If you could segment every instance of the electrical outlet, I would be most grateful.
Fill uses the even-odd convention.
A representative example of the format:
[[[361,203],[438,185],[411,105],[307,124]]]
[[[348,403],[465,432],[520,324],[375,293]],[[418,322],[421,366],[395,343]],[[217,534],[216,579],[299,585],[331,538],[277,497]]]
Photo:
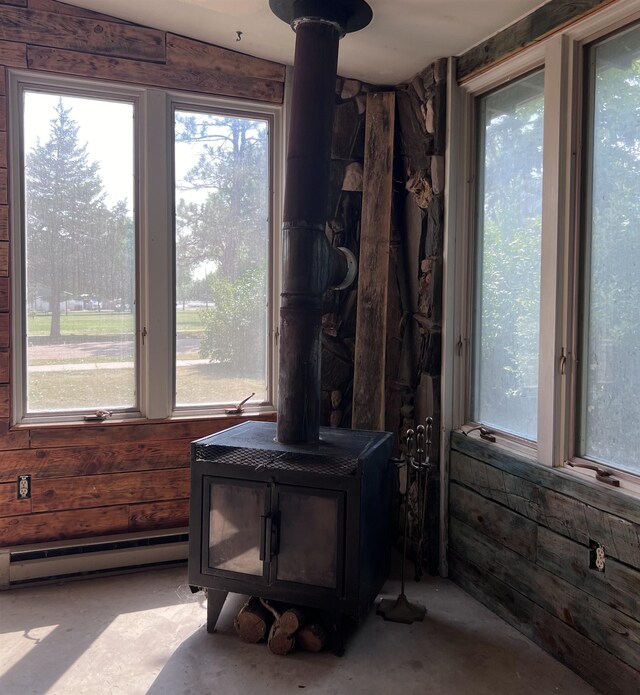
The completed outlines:
[[[31,475],[19,475],[17,483],[17,499],[21,500],[31,498],[32,487],[31,484]]]
[[[589,560],[589,568],[601,572],[605,572],[605,548],[599,543],[590,539]]]

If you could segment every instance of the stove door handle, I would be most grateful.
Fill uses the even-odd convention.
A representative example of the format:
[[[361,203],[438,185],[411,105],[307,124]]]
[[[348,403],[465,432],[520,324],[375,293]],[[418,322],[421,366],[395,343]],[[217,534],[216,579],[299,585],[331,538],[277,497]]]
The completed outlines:
[[[272,519],[271,515],[265,515],[261,516],[262,522],[261,527],[260,550],[260,561],[270,560],[271,556],[272,523]]]

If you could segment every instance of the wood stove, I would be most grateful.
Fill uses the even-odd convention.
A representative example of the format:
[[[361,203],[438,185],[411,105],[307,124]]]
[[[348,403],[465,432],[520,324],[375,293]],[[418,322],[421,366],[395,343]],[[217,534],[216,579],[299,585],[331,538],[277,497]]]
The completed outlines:
[[[278,424],[249,422],[192,443],[189,573],[190,584],[208,588],[207,629],[213,631],[228,592],[237,592],[324,610],[334,627],[334,650],[341,654],[344,618],[363,618],[387,576],[390,550],[391,434],[320,428],[320,338],[323,293],[331,287],[347,287],[355,277],[355,260],[347,249],[334,248],[327,239],[325,229],[338,45],[344,34],[364,28],[372,18],[371,10],[364,0],[269,0],[272,11],[295,29],[296,39],[283,222],[283,278],[280,313]]]
[[[388,574],[390,549],[391,434],[321,428],[321,440],[315,447],[281,444],[275,441],[276,427],[274,423],[248,422],[192,443],[189,584],[208,588],[207,630],[213,631],[228,591],[316,608],[325,611],[337,633],[336,651],[342,652],[342,623],[346,617],[358,621],[366,614]]]

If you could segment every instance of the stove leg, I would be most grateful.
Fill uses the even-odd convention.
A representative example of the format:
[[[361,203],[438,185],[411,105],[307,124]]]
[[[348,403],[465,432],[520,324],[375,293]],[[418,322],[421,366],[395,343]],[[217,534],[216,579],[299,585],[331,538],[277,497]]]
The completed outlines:
[[[333,621],[332,649],[334,654],[339,657],[343,656],[345,651],[345,620],[343,614],[334,616]]]
[[[214,590],[209,588],[207,592],[207,633],[215,633],[216,624],[228,594],[228,592],[224,591]]]

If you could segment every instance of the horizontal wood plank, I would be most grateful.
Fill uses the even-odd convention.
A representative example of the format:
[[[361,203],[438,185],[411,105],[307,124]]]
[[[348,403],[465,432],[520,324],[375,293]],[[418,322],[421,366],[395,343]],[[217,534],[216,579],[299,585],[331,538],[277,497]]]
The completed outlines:
[[[9,243],[5,241],[0,241],[0,277],[7,277],[9,273]],[[2,309],[0,304],[0,310],[8,310],[8,305],[3,308]],[[0,297],[0,302],[2,301],[2,297]]]
[[[450,487],[449,509],[451,514],[462,521],[530,560],[535,561],[537,549],[537,538],[538,526],[535,522],[456,484],[452,483]]]
[[[217,73],[201,69],[186,68],[169,70],[166,66],[138,61],[85,54],[77,52],[49,48],[28,46],[28,67],[32,69],[101,79],[116,80],[132,83],[174,88],[178,86],[183,90],[211,94],[239,97],[274,103],[282,103],[283,95],[283,86],[281,82]]]
[[[167,66],[185,68],[196,68],[211,71],[221,72],[230,75],[245,76],[275,81],[284,82],[285,76],[285,65],[247,55],[242,53],[172,34],[167,34],[166,43],[166,52]]]
[[[28,0],[27,5],[30,9],[88,18],[93,19],[102,19],[118,23],[128,23],[121,19],[82,8],[63,2],[56,0]]]
[[[606,558],[605,573],[589,568],[589,548],[588,548],[540,526],[538,537],[537,563],[546,570],[560,577],[610,606],[628,615],[636,620],[640,620],[640,572],[612,558]]]
[[[527,597],[514,590],[507,584],[497,579],[492,575],[482,571],[473,565],[466,562],[457,555],[452,553],[449,558],[449,564],[450,578],[468,593],[486,606],[504,620],[531,639],[532,635],[532,619],[534,603]]]
[[[10,388],[8,384],[0,384],[0,419],[8,419],[10,416]]]
[[[0,348],[5,348],[9,346],[9,315],[5,313],[0,313]]]
[[[181,500],[172,500],[165,502],[156,502],[148,504],[131,505],[129,509],[129,531],[140,531],[187,526],[189,522],[189,499],[183,499]]]
[[[0,351],[0,384],[8,383],[9,381],[10,370],[9,365],[9,351]],[[0,466],[2,465],[0,459]]]
[[[621,659],[635,669],[640,669],[640,623],[572,585],[480,533],[453,517],[450,521],[450,546],[452,551],[467,562],[492,575],[520,593],[531,598],[538,605]]]
[[[46,449],[30,449],[4,453],[0,460],[0,481],[14,480],[17,475],[28,473],[38,480],[54,478],[84,476],[118,472],[151,471],[168,468],[188,467],[190,463],[190,438],[176,441],[146,442],[108,446],[92,446]]]
[[[93,536],[128,532],[129,511],[127,505],[120,505],[98,509],[66,511],[50,513],[32,514],[28,516],[12,517],[0,519],[0,546],[20,545],[89,537]]]
[[[30,44],[74,50],[140,60],[164,62],[165,56],[165,37],[164,32],[140,26],[131,27],[125,24],[100,21],[56,13],[48,13],[30,9],[6,8],[0,15],[0,40],[8,40]]]
[[[24,43],[19,43],[11,41],[0,41],[0,65],[21,68],[27,67],[27,62],[26,47]]]
[[[9,282],[8,277],[0,275],[0,311],[5,312],[9,310]],[[8,246],[7,242],[0,242],[0,250],[4,244],[7,244],[7,252],[8,250]]]
[[[79,425],[71,427],[67,426],[33,427],[31,434],[31,447],[36,448],[51,448],[88,445],[93,446],[112,446],[114,442],[124,443],[143,442],[157,442],[171,440],[188,439],[192,440],[215,433],[249,420],[270,421],[275,420],[275,414],[261,414],[259,415],[233,416],[222,416],[199,420],[155,422],[139,422],[128,424],[113,424],[106,422],[96,426]]]
[[[30,514],[32,510],[32,499],[17,499],[17,479],[11,483],[0,484],[0,517],[6,517]]]
[[[588,505],[567,495],[561,494],[495,468],[454,451],[450,463],[451,479],[475,490],[480,494],[494,500],[527,517],[587,547],[590,539],[604,545],[608,554],[636,568],[640,568],[640,525]]]
[[[0,240],[5,241],[9,239],[8,209],[8,207],[5,203],[5,205],[0,205]]]
[[[7,106],[6,101],[6,97],[1,95],[0,100],[0,131],[6,131],[7,117],[6,110]],[[4,71],[0,69],[0,72],[4,72]]]
[[[7,425],[7,429],[0,435],[0,453],[0,458],[6,454],[6,452],[25,448],[29,446],[29,440],[30,434],[28,430],[20,430],[8,431],[8,423],[3,423]]]
[[[615,0],[573,0],[569,3],[565,0],[551,0],[542,6],[480,44],[459,56],[457,62],[457,77],[459,81],[511,54],[575,21],[591,11]]]
[[[640,691],[640,672],[628,665],[538,606],[533,607],[533,641],[606,695],[637,695]]]
[[[6,205],[8,201],[8,189],[7,168],[0,168],[0,205]],[[0,138],[0,161],[4,155],[6,158],[6,150],[3,149],[3,138]]]
[[[39,512],[98,507],[172,499],[183,499],[189,497],[189,468],[169,469],[156,471],[151,475],[146,472],[122,473],[36,481],[33,486],[32,505],[33,512]]]
[[[451,445],[452,449],[486,463],[495,468],[528,480],[536,485],[562,493],[575,499],[628,520],[640,523],[640,505],[637,497],[623,490],[613,488],[597,481],[587,480],[565,470],[544,466],[507,453],[498,447],[455,432],[451,437]]]
[[[6,131],[0,131],[0,167],[5,168],[5,177],[6,179],[7,156],[7,136]],[[6,190],[7,185],[6,182],[4,185]]]

